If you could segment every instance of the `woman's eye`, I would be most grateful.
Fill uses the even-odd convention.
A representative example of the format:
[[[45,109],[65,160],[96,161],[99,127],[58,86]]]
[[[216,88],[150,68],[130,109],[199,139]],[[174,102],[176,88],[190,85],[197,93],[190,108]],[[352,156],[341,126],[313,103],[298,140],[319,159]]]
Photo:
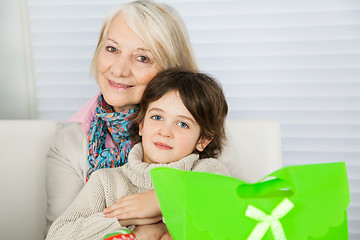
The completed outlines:
[[[137,59],[139,61],[145,63],[149,62],[149,58],[145,56],[138,56]]]
[[[118,50],[116,48],[111,46],[107,46],[106,48],[108,52],[115,52]]]
[[[157,121],[162,120],[161,116],[157,115],[156,115],[155,115],[151,117],[153,120],[159,120]]]
[[[179,122],[178,125],[179,126],[183,128],[189,128],[188,124],[187,124],[184,122]]]

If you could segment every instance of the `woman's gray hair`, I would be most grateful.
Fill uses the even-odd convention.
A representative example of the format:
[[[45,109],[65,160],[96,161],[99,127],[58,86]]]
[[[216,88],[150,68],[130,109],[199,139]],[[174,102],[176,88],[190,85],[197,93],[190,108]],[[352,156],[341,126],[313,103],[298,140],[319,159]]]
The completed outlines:
[[[109,13],[104,22],[100,35],[98,43],[91,65],[91,72],[97,79],[97,63],[98,57],[107,35],[110,26],[114,18],[122,13],[130,29],[143,41],[153,55],[158,65],[163,69],[175,68],[176,67],[197,72],[198,68],[186,27],[179,13],[172,7],[163,3],[158,3],[148,0],[141,0],[128,3],[114,9]]]

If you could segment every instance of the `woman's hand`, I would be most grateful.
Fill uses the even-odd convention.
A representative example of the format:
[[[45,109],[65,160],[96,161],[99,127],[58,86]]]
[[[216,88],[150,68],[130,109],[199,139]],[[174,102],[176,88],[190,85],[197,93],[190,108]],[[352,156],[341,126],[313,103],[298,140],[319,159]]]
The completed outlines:
[[[111,206],[107,208],[103,211],[106,216],[107,217],[111,218],[115,217],[119,220],[143,219],[147,219],[145,224],[149,224],[150,219],[159,221],[158,217],[161,217],[161,212],[159,203],[156,195],[154,190],[149,191],[125,196],[121,198],[115,203]],[[129,224],[127,225],[140,225],[135,223]]]
[[[159,222],[159,223],[147,225],[144,225],[136,226],[134,230],[136,237],[137,240],[159,240],[163,238],[168,231],[165,224],[161,222]]]

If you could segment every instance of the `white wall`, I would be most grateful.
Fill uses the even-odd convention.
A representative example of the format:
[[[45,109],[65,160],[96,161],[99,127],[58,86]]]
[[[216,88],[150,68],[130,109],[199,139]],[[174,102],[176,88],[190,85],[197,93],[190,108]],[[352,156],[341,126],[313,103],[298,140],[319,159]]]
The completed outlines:
[[[0,119],[30,119],[36,117],[34,106],[33,89],[31,81],[32,77],[30,66],[31,61],[27,61],[30,51],[28,39],[27,34],[28,28],[22,24],[27,22],[22,19],[27,19],[26,14],[26,2],[19,0],[0,0],[0,27],[1,31],[0,46]]]

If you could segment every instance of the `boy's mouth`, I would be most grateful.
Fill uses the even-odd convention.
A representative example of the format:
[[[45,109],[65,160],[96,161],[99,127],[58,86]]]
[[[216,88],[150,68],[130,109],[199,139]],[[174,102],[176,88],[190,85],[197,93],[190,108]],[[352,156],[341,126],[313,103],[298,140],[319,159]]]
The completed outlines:
[[[160,142],[155,142],[154,144],[158,149],[165,150],[170,150],[173,148],[168,145]]]

